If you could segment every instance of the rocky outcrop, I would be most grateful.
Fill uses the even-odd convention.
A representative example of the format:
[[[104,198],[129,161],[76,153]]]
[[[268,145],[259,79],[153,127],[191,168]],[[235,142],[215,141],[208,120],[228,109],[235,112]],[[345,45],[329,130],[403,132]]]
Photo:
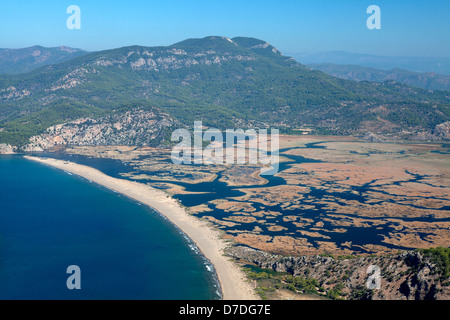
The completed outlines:
[[[15,152],[17,148],[14,146],[7,144],[0,144],[0,154],[11,154],[15,153]]]
[[[31,137],[28,144],[21,148],[27,152],[38,152],[46,150],[59,145],[72,145],[85,146],[108,145],[158,146],[167,134],[167,132],[176,122],[166,114],[157,109],[149,110],[135,109],[134,110],[111,115],[97,119],[85,118],[81,118],[74,121],[50,127],[43,134]]]
[[[433,280],[432,274],[435,266],[429,261],[425,260],[423,256],[418,252],[404,254],[406,263],[417,271],[414,274],[401,283],[399,290],[407,299],[422,300],[435,300],[439,292],[437,285]]]
[[[362,138],[362,140],[367,141],[365,142],[380,143],[385,142],[382,138],[375,134],[371,132],[367,132]]]
[[[438,125],[432,130],[419,132],[414,138],[414,140],[423,141],[446,141],[450,140],[450,121],[448,121]]]
[[[449,278],[443,279],[439,268],[430,257],[425,257],[422,253],[417,251],[403,252],[396,255],[384,256],[369,256],[361,257],[351,256],[345,257],[317,256],[310,256],[290,257],[272,254],[243,246],[235,246],[228,249],[227,254],[233,258],[243,260],[264,269],[269,269],[279,272],[286,272],[297,277],[314,278],[327,290],[333,289],[339,284],[342,288],[342,298],[349,299],[398,300],[449,300],[450,294]],[[373,277],[373,270],[379,270],[379,289],[375,288],[369,289],[368,284],[369,277]]]
[[[448,122],[445,122],[436,126],[433,132],[434,135],[442,140],[450,140],[450,121],[446,121]]]
[[[187,54],[185,50],[176,48],[152,52],[145,48],[136,48],[135,50],[131,50],[125,55],[114,58],[109,58],[101,56],[91,63],[91,66],[118,67],[129,66],[134,70],[143,71],[141,70],[151,71],[174,70],[184,68],[188,68],[192,66],[203,65],[209,66],[212,65],[220,65],[232,61],[255,61],[256,57],[249,55],[227,53],[220,54],[212,50],[205,50],[192,55]]]

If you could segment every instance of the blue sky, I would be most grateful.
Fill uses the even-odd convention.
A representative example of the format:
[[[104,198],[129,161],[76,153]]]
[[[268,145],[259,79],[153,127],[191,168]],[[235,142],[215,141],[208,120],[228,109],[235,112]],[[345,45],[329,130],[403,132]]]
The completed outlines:
[[[285,53],[330,51],[334,50],[383,55],[427,56],[450,57],[450,1],[446,0],[297,0],[240,0],[140,0],[118,1],[86,0],[56,0],[18,1],[2,0],[0,6],[0,48],[17,48],[35,45],[52,46],[64,45],[93,51],[137,44],[146,46],[169,45],[185,39],[216,35],[232,37],[239,36],[250,36],[268,41]],[[381,8],[381,30],[369,30],[366,26],[366,21],[369,16],[366,12],[367,7],[374,4]],[[66,26],[66,21],[69,16],[66,12],[67,7],[73,4],[81,8],[81,30],[69,30]]]

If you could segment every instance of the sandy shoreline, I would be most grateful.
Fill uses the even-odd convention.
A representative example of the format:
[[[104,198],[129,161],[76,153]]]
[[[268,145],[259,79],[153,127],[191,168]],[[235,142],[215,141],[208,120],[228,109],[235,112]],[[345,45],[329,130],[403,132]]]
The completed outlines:
[[[214,265],[221,287],[224,300],[252,300],[259,299],[254,292],[253,288],[249,283],[245,281],[245,276],[241,269],[227,257],[222,254],[223,250],[229,245],[224,240],[220,239],[220,233],[209,225],[193,216],[189,215],[173,198],[169,197],[163,192],[141,183],[111,177],[93,168],[66,161],[48,158],[41,158],[29,156],[23,156],[27,159],[48,165],[80,176],[149,206],[153,208],[166,217],[181,230],[192,240],[207,259]]]

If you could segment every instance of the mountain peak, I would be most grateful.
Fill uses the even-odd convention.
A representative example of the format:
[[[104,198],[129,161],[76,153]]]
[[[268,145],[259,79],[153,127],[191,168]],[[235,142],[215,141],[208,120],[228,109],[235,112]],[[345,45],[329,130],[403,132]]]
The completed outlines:
[[[282,55],[282,53],[276,48],[269,43],[265,41],[258,39],[250,37],[236,37],[232,39],[232,40],[240,46],[250,50],[264,50],[269,53],[274,53],[278,55]]]
[[[198,48],[214,50],[234,50],[238,49],[250,50],[255,52],[259,54],[268,55],[276,55],[281,56],[282,54],[279,50],[267,42],[259,39],[248,37],[236,37],[231,39],[227,37],[221,36],[209,36],[202,38],[194,38],[185,40],[177,43],[170,47],[185,48]]]
[[[236,37],[231,40],[234,41],[240,45],[245,47],[249,48],[253,46],[264,44],[267,42],[256,38],[248,37]]]
[[[0,109],[0,142],[16,145],[26,143],[31,136],[39,133],[51,126],[73,119],[97,116],[139,106],[146,107],[155,106],[186,126],[191,126],[194,119],[202,120],[206,126],[222,129],[233,126],[285,128],[289,130],[311,125],[317,132],[359,135],[377,128],[374,133],[402,139],[410,132],[413,139],[413,134],[421,132],[439,139],[447,139],[443,130],[434,129],[437,125],[450,121],[446,108],[448,104],[448,94],[444,92],[434,92],[390,82],[386,83],[355,82],[335,78],[324,73],[306,68],[289,58],[281,55],[271,44],[255,38],[210,36],[202,39],[189,39],[171,46],[151,47],[132,46],[90,53],[75,58],[67,56],[67,52],[56,50],[59,56],[15,52],[15,56],[0,56],[0,68],[9,67],[15,71],[47,64],[53,64],[23,75],[0,77],[0,100],[5,107]],[[62,63],[55,64],[57,56],[67,59]]]
[[[214,41],[227,41],[231,43],[235,43],[230,38],[222,36],[207,36],[209,37],[205,37],[204,39]]]
[[[194,38],[188,39],[174,44],[170,47],[185,48],[194,48],[196,47],[204,49],[207,48],[212,50],[221,49],[232,49],[238,47],[238,46],[234,41],[227,37],[221,36],[210,36],[202,38]]]
[[[80,52],[84,51],[84,50],[76,48],[73,48],[65,46],[60,46],[56,47],[57,50],[62,51],[69,53],[73,53]]]

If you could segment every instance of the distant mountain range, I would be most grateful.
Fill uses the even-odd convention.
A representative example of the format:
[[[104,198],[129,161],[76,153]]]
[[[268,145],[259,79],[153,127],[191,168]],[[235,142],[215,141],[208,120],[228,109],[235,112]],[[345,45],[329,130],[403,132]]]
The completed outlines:
[[[60,63],[82,55],[88,53],[85,51],[80,49],[76,49],[63,46],[52,48],[48,48],[40,46],[34,46],[32,47],[17,49],[0,49],[0,74],[16,74],[28,72],[45,65]]]
[[[386,70],[397,68],[410,71],[423,73],[432,72],[445,75],[450,75],[450,58],[422,57],[382,56],[366,54],[359,54],[340,51],[330,51],[332,52],[312,53],[291,53],[289,54],[302,64],[320,64],[327,63],[343,65],[355,65]]]
[[[204,125],[222,129],[233,128],[266,127],[279,128],[285,133],[296,133],[295,129],[307,127],[320,134],[354,134],[363,136],[370,132],[391,139],[416,138],[420,132],[422,139],[447,139],[450,116],[450,93],[445,91],[430,91],[390,81],[381,83],[359,82],[336,78],[305,66],[286,56],[269,43],[253,38],[239,37],[231,38],[213,36],[200,39],[190,39],[165,47],[153,47],[133,46],[83,54],[64,62],[40,67],[28,73],[0,76],[0,142],[22,147],[30,143],[30,137],[45,133],[55,142],[89,141],[60,130],[72,130],[77,123],[82,124],[84,129],[76,132],[91,134],[91,143],[101,143],[93,133],[103,128],[120,137],[107,140],[134,142],[125,135],[138,130],[138,126],[130,125],[131,117],[123,116],[127,111],[140,110],[129,114],[145,123],[151,123],[151,115],[164,115],[165,122],[192,127],[194,120],[202,120]],[[100,124],[114,119],[119,119],[117,124]],[[158,137],[168,136],[155,127]],[[134,134],[141,142],[146,135]],[[56,125],[62,125],[53,128],[50,135],[46,129]]]
[[[435,90],[446,90],[450,91],[450,76],[438,74],[433,72],[421,73],[395,68],[388,70],[377,69],[373,68],[355,65],[341,65],[329,63],[323,63],[321,64],[310,64],[306,65],[314,69],[319,70],[335,77],[357,81],[372,81],[376,82],[395,81],[417,87]]]

